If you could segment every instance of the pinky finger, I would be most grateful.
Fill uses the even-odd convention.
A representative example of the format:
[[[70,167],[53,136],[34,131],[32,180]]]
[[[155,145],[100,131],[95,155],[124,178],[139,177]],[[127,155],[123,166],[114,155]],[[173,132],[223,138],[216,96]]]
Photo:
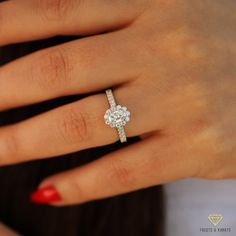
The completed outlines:
[[[182,157],[181,153],[177,152],[172,144],[174,141],[166,137],[162,137],[155,135],[137,143],[105,156],[84,166],[72,170],[50,177],[43,182],[37,191],[32,194],[32,201],[38,203],[43,203],[58,206],[75,204],[108,197],[152,186],[182,178],[187,177],[190,173],[189,163]]]

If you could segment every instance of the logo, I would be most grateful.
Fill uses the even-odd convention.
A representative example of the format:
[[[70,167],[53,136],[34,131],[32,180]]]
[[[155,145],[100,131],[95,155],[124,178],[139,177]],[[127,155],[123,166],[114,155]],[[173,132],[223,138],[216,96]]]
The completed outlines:
[[[219,214],[209,214],[208,217],[208,219],[211,223],[212,224],[215,226],[216,226],[220,223],[223,218],[223,215]]]
[[[232,232],[232,228],[227,225],[227,222],[224,222],[225,225],[224,225],[220,227],[219,226],[220,223],[223,219],[224,218],[222,214],[209,214],[208,217],[207,216],[209,222],[207,223],[213,225],[213,227],[206,226],[204,227],[200,227],[200,232],[203,233],[228,233]]]

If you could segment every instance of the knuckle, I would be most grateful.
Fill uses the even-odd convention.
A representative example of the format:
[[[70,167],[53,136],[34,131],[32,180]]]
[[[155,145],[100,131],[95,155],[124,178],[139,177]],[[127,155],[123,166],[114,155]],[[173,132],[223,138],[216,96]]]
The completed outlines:
[[[206,156],[207,160],[200,160],[197,171],[196,171],[194,176],[192,177],[201,178],[205,178],[209,179],[218,180],[225,179],[230,177],[228,172],[224,172],[226,168],[225,169],[226,164],[224,159],[221,157],[216,155],[212,155],[210,156]]]
[[[60,136],[65,140],[70,143],[86,142],[86,141],[90,139],[91,135],[91,128],[90,115],[78,108],[74,107],[70,107],[67,111],[63,111],[61,122],[59,122],[59,129],[61,134]]]
[[[217,145],[217,151],[215,151],[213,156],[212,157],[212,162],[214,163],[213,167],[210,172],[211,174],[210,178],[213,179],[224,179],[235,178],[236,174],[235,167],[234,169],[235,163],[235,159],[233,158],[234,156],[235,151],[233,146],[223,144],[223,142],[215,144]]]
[[[207,42],[204,36],[200,33],[192,29],[191,27],[184,26],[180,28],[169,33],[165,38],[164,43],[167,47],[166,47],[168,52],[173,56],[184,60],[199,62],[201,61],[209,55],[209,49],[206,42]]]
[[[39,0],[39,7],[40,13],[42,16],[42,18],[48,21],[53,21],[58,22],[58,20],[63,21],[69,13],[73,8],[73,5],[74,1],[72,0]]]
[[[184,24],[179,27],[174,29],[168,30],[167,32],[163,33],[161,37],[154,32],[144,37],[145,42],[146,42],[144,47],[147,54],[147,56],[154,55],[152,56],[156,56],[161,54],[162,52],[164,57],[168,57],[183,63],[203,63],[205,59],[210,58],[210,56],[214,51],[210,48],[212,48],[207,37],[201,32],[192,28],[191,26],[185,25]]]
[[[198,147],[195,153],[200,153],[199,157],[197,158],[198,166],[195,173],[194,177],[198,177],[210,179],[222,179],[229,178],[231,174],[228,171],[233,162],[231,156],[232,158],[232,146],[225,143],[225,137],[222,137],[221,133],[217,128],[212,126],[200,133],[196,138],[198,142]]]
[[[112,183],[113,184],[118,184],[118,187],[127,188],[127,189],[133,186],[135,181],[134,175],[133,174],[129,168],[121,161],[115,160],[111,160],[110,165],[108,169],[108,178]]]
[[[19,140],[16,135],[9,135],[5,140],[2,150],[1,160],[1,164],[9,164],[10,162],[14,163],[19,162],[20,147],[20,143]]]
[[[78,177],[74,178],[70,183],[69,188],[71,189],[70,193],[67,197],[67,199],[66,199],[68,203],[72,203],[72,204],[80,202],[81,203],[85,201],[92,200],[91,195],[90,197],[91,193],[87,191],[86,192],[86,187],[82,184]]]
[[[69,65],[68,58],[64,50],[58,49],[51,49],[50,51],[44,54],[39,58],[38,65],[38,69],[35,70],[33,65],[30,76],[30,78],[37,81],[39,85],[43,89],[49,90],[50,92],[53,88],[53,90],[64,89],[69,83],[70,78],[69,71]]]
[[[19,141],[16,135],[10,135],[7,140],[6,145],[7,143],[6,147],[9,153],[14,155],[18,153],[19,153],[20,148],[19,145]]]
[[[82,41],[79,47],[79,55],[77,56],[77,60],[80,67],[84,69],[90,69],[96,67],[100,67],[104,61],[105,57],[106,59],[108,54],[109,55],[111,51],[111,48],[105,44],[100,42],[100,41],[92,43],[87,41],[88,42],[84,41],[83,43]]]

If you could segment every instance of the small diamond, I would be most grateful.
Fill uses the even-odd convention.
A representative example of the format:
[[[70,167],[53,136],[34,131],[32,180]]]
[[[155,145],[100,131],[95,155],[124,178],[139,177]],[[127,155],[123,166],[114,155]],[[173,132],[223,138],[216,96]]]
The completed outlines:
[[[126,125],[126,124],[130,119],[130,113],[127,109],[126,107],[119,105],[116,106],[111,108],[107,110],[104,116],[105,122],[107,124],[111,126],[111,127],[115,127],[118,128]]]

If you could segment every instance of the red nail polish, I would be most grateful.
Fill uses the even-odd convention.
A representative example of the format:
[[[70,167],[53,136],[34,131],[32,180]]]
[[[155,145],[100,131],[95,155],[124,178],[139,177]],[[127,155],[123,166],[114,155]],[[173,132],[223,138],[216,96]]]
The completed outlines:
[[[35,203],[45,204],[58,202],[62,200],[61,196],[58,192],[55,187],[51,185],[52,186],[47,186],[39,189],[36,191],[32,193],[31,197],[31,201]]]

